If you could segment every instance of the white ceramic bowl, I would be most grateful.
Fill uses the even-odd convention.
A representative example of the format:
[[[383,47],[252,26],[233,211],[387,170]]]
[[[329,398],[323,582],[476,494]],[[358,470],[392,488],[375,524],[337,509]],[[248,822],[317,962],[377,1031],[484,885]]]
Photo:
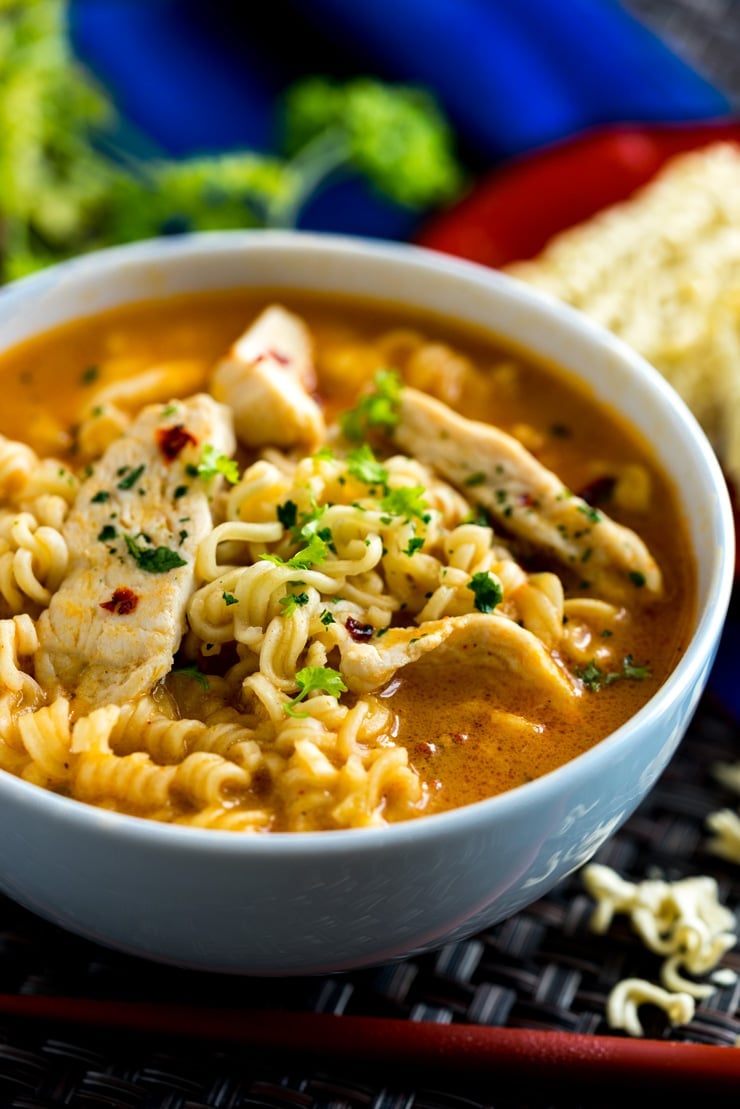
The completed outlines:
[[[636,716],[593,749],[546,776],[503,795],[452,812],[380,829],[258,837],[160,824],[90,807],[41,790],[0,771],[0,886],[17,901],[74,932],[131,953],[194,968],[264,975],[323,973],[377,963],[459,939],[522,909],[587,861],[630,814],[659,777],[683,735],[708,677],[729,601],[734,563],[733,522],[719,465],[694,419],[661,377],[627,347],[573,311],[497,273],[411,247],[321,236],[247,232],[204,235],[144,243],[86,257],[17,283],[0,294],[0,350],[62,323],[128,302],[180,293],[251,286],[305,288],[356,294],[423,308],[489,328],[574,371],[649,438],[682,498],[698,567],[698,616],[690,647],[664,686]]]

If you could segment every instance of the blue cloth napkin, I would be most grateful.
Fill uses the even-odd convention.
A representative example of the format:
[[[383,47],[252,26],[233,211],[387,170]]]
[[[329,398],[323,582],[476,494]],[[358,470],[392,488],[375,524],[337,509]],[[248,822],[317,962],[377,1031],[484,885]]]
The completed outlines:
[[[398,82],[423,84],[434,92],[452,122],[463,155],[475,174],[506,158],[605,122],[691,120],[723,116],[731,112],[727,96],[683,62],[615,0],[313,0],[272,0],[266,5],[243,4],[242,0],[70,0],[70,25],[76,50],[116,98],[124,115],[163,151],[174,155],[239,148],[275,149],[275,101],[285,87],[303,75],[322,73],[342,77],[369,75]],[[304,227],[404,238],[414,225],[408,214],[379,201],[360,185],[344,186],[310,206],[301,220]]]

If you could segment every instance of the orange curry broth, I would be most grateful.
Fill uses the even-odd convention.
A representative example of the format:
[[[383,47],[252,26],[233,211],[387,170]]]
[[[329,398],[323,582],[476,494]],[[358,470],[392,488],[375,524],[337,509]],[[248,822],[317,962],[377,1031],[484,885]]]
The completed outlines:
[[[428,342],[447,344],[475,364],[452,366],[457,372],[442,398],[469,417],[487,420],[517,435],[526,424],[529,448],[571,488],[579,492],[594,480],[593,460],[608,464],[642,463],[651,474],[651,507],[648,513],[628,512],[603,504],[605,511],[640,534],[656,558],[664,575],[665,598],[643,604],[630,623],[623,650],[651,671],[643,681],[621,680],[596,692],[584,689],[574,718],[555,720],[547,704],[534,704],[531,693],[509,677],[466,668],[463,660],[441,672],[433,654],[400,672],[381,695],[390,698],[398,717],[398,736],[427,786],[426,812],[441,811],[491,796],[546,773],[590,748],[638,710],[665,680],[686,647],[693,621],[695,572],[687,530],[674,491],[662,474],[647,443],[568,374],[484,332],[427,314],[390,305],[280,290],[276,293],[245,291],[203,294],[132,305],[58,328],[0,356],[0,370],[4,384],[0,432],[73,464],[74,424],[102,386],[153,366],[183,359],[190,392],[196,379],[206,388],[210,368],[265,305],[278,302],[305,317],[315,337],[319,392],[329,417],[349,405],[380,364],[404,366],[410,329],[422,332]],[[492,726],[491,716],[500,710],[537,720],[537,728]],[[584,595],[580,583],[561,568],[556,568],[566,584],[566,596]],[[394,331],[379,350],[373,340]]]

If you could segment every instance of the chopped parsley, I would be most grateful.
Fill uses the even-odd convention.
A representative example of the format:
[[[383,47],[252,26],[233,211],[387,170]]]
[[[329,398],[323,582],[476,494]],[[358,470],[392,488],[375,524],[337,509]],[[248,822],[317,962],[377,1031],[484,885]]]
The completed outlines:
[[[296,527],[297,519],[297,504],[291,500],[289,500],[277,506],[277,520],[287,529],[292,529]]]
[[[598,510],[587,504],[579,504],[577,507],[580,512],[587,517],[589,521],[595,524],[601,522],[602,518],[602,514]]]
[[[460,522],[463,524],[471,524],[482,527],[490,527],[490,522],[485,510],[480,506],[478,506],[471,510],[469,514]]]
[[[285,528],[289,528],[292,533],[294,539],[301,539],[308,541],[319,529],[319,521],[327,510],[328,505],[318,505],[313,497],[311,510],[301,513],[299,519],[297,507],[291,500],[278,507],[278,518]]]
[[[183,496],[187,494],[189,487],[186,485],[180,485],[175,488],[173,496],[175,500],[182,498]]]
[[[175,551],[163,546],[146,548],[142,548],[132,537],[128,535],[124,537],[129,551],[140,569],[150,573],[163,573],[175,568],[186,565],[186,561]]]
[[[222,597],[227,607],[238,603],[238,599],[232,594],[225,591],[222,593]]]
[[[235,460],[220,452],[211,444],[207,443],[203,445],[200,462],[195,469],[195,474],[207,482],[221,474],[230,484],[236,484],[239,479],[238,464]]]
[[[349,453],[347,457],[347,469],[352,476],[366,484],[386,487],[388,479],[388,471],[376,458],[369,444],[364,444]]]
[[[330,550],[329,543],[316,534],[312,534],[307,545],[286,561],[277,555],[262,554],[260,557],[265,560],[271,561],[278,565],[284,565],[292,568],[307,569],[326,560]]]
[[[118,483],[117,488],[120,490],[130,490],[142,475],[145,469],[145,465],[141,464],[140,466],[133,470],[126,472],[130,468],[126,467],[118,471],[119,475],[125,472],[126,476]]]
[[[646,579],[644,574],[638,571],[631,571],[629,575],[630,580],[636,587],[641,588],[646,584]]]
[[[424,538],[415,536],[409,539],[408,546],[401,552],[409,556],[413,556],[416,552],[422,548],[424,544]]]
[[[428,512],[429,504],[423,498],[425,491],[424,486],[405,486],[389,491],[380,501],[381,510],[390,515],[402,516],[408,519],[416,517],[428,522],[430,518]]]
[[[325,693],[336,698],[347,689],[340,673],[334,669],[322,667],[305,667],[296,673],[296,682],[299,692],[297,696],[283,706],[286,713],[295,717],[305,717],[309,714],[296,711],[295,706],[311,693],[316,692]]]
[[[210,684],[206,675],[201,672],[196,663],[192,663],[183,667],[174,669],[170,672],[175,675],[191,678],[199,683],[205,690],[209,689]]]
[[[282,610],[282,616],[290,616],[295,612],[296,608],[304,606],[309,603],[309,595],[303,591],[299,593],[290,593],[281,598],[279,603]]]
[[[336,622],[335,618],[331,612],[327,608],[321,613],[320,620],[321,624],[327,627]]]
[[[584,668],[575,668],[574,673],[591,692],[597,692],[603,688],[623,679],[636,680],[643,680],[651,676],[651,670],[646,666],[640,665],[635,663],[632,655],[626,655],[622,661],[622,671],[603,671],[592,659]]]
[[[486,571],[474,573],[466,588],[474,593],[474,605],[477,610],[485,614],[490,614],[503,599],[503,592],[500,584]]]
[[[346,438],[354,442],[362,442],[373,429],[388,432],[398,424],[401,386],[401,381],[397,371],[389,369],[379,369],[374,376],[374,390],[360,398],[355,407],[340,415],[340,426]]]
[[[103,503],[107,502],[110,498],[110,493],[101,489],[99,492],[95,494],[92,498],[92,503]]]
[[[465,486],[472,487],[485,483],[485,475],[481,470],[470,475],[464,482]]]
[[[80,379],[80,383],[85,386],[92,384],[100,377],[100,371],[99,367],[95,365],[91,365],[82,372]]]
[[[102,542],[107,542],[116,538],[117,534],[115,528],[111,525],[105,525],[98,534],[97,539]]]

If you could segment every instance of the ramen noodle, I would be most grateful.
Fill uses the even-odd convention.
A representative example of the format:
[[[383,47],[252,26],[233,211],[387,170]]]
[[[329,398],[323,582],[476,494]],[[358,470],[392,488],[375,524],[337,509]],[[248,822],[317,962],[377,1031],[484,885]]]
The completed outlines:
[[[27,781],[86,803],[161,821],[250,833],[310,831],[377,826],[456,808],[530,781],[591,747],[645,703],[677,662],[691,632],[694,570],[676,498],[644,443],[565,374],[482,333],[383,305],[240,292],[137,305],[75,323],[7,353],[1,361],[6,389],[0,451],[0,768]]]

